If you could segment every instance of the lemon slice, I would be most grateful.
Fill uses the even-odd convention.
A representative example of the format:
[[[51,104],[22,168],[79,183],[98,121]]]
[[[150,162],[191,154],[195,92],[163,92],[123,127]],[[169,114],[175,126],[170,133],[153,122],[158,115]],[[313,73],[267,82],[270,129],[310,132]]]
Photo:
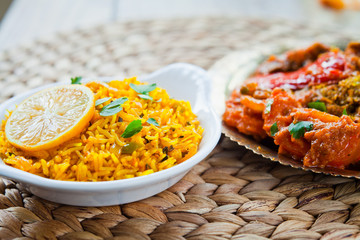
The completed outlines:
[[[66,85],[55,87],[41,91],[31,96],[22,102],[14,111],[6,122],[5,131],[8,141],[15,146],[27,151],[32,151],[45,150],[56,146],[80,134],[82,130],[86,127],[94,114],[95,108],[94,94],[88,87],[81,85]]]

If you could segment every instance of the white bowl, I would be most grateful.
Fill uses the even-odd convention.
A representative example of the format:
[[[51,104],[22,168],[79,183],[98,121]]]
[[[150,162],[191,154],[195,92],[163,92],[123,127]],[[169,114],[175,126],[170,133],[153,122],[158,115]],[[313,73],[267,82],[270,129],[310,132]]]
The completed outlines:
[[[1,161],[0,166],[0,175],[10,178],[22,183],[31,193],[45,199],[56,202],[65,204],[81,206],[105,206],[121,204],[140,200],[156,194],[168,188],[177,182],[195,165],[205,158],[212,150],[216,145],[220,137],[221,131],[220,122],[210,103],[210,91],[211,81],[206,71],[196,66],[183,63],[177,63],[165,67],[149,75],[140,78],[140,81],[152,83],[157,83],[159,87],[166,89],[170,96],[179,100],[188,100],[191,104],[194,113],[198,116],[201,125],[204,129],[203,137],[200,144],[198,152],[191,158],[180,164],[165,170],[148,175],[129,179],[100,182],[76,182],[53,180],[38,176],[12,167],[5,164]],[[65,83],[56,83],[37,88],[8,100],[0,106],[0,116],[4,117],[6,111],[14,109],[15,105],[28,97],[38,91],[56,85],[60,85]],[[100,78],[96,80],[113,80],[117,78]]]

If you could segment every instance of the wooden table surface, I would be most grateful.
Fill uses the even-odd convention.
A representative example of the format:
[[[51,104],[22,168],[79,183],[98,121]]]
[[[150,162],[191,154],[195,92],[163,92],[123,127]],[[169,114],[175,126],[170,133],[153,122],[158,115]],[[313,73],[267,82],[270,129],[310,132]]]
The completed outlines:
[[[338,24],[342,25],[341,29],[356,29],[360,23],[360,14],[346,12],[338,13],[322,8],[316,0],[224,0],[220,1],[216,0],[175,0],[171,1],[163,0],[154,0],[150,1],[140,0],[54,0],[50,1],[44,0],[14,0],[3,20],[0,24],[0,50],[4,50],[36,39],[45,37],[60,31],[62,32],[76,28],[90,27],[96,25],[104,24],[116,21],[127,21],[147,19],[168,18],[184,18],[198,16],[243,16],[270,19],[281,18],[286,21],[309,22],[313,22],[329,24]]]

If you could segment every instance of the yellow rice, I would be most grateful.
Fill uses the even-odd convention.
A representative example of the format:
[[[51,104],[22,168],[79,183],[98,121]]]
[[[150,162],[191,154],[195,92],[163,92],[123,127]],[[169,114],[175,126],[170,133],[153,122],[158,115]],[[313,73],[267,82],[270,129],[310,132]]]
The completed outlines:
[[[196,153],[202,137],[203,129],[192,110],[189,102],[172,99],[164,89],[157,88],[149,93],[154,100],[145,100],[139,97],[137,92],[130,88],[128,84],[143,84],[133,78],[120,81],[115,80],[108,83],[93,82],[85,84],[95,93],[95,100],[110,97],[114,100],[126,96],[129,100],[122,105],[123,110],[113,116],[103,117],[98,114],[105,105],[109,104],[111,100],[96,107],[94,116],[88,127],[83,130],[80,136],[68,141],[57,147],[44,151],[29,153],[16,148],[7,141],[5,134],[5,128],[6,120],[3,120],[0,135],[0,156],[6,164],[37,175],[53,179],[71,181],[106,181],[130,178],[146,175],[169,168],[186,160]],[[141,120],[143,128],[141,132],[129,138],[121,138],[122,134],[130,122],[137,119]],[[129,154],[121,153],[122,148],[128,143],[141,147]],[[150,118],[154,118],[160,125],[159,127],[145,122]]]

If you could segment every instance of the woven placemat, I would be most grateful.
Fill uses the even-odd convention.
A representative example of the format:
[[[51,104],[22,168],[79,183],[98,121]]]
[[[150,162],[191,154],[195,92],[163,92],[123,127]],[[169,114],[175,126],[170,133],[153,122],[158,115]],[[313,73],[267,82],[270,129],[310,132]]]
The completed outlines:
[[[43,200],[29,193],[18,183],[0,177],[0,239],[7,239],[152,239],[267,239],[360,239],[360,193],[358,180],[317,174],[283,166],[253,154],[224,137],[211,155],[195,167],[178,183],[169,189],[153,197],[137,202],[118,206],[104,207],[78,207],[62,205]],[[334,38],[345,40],[356,39],[359,35],[346,37],[335,30],[311,27],[282,21],[235,18],[203,18],[199,19],[165,20],[119,23],[63,33],[0,53],[0,102],[22,92],[43,84],[68,79],[72,76],[90,77],[123,75],[128,76],[148,73],[172,62],[189,62],[207,69],[216,61],[230,52],[258,45],[296,39],[315,40]]]

